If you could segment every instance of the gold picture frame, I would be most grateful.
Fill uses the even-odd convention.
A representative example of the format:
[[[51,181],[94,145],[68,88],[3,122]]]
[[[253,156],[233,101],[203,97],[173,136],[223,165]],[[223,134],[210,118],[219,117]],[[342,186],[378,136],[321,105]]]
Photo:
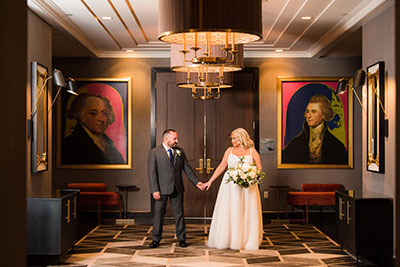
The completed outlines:
[[[76,82],[78,89],[79,96],[73,96],[63,92],[58,102],[57,161],[57,167],[63,169],[132,169],[132,85],[131,78],[78,78]]]
[[[385,169],[385,134],[387,131],[387,120],[385,120],[384,106],[383,99],[384,101],[385,83],[385,66],[383,60],[367,67],[367,141],[367,170],[373,172],[384,173]]]
[[[313,169],[336,168],[353,168],[353,99],[352,94],[347,92],[342,95],[336,95],[337,85],[340,77],[277,77],[278,96],[277,141],[277,169]],[[318,122],[318,129],[322,129],[322,133],[312,145],[314,154],[310,153],[310,128],[314,128],[305,118],[307,108],[311,102],[316,102],[316,99],[325,99],[325,105],[330,107],[332,117],[325,121],[323,126]],[[317,100],[318,103],[323,100]]]
[[[48,82],[47,84],[48,76],[48,68],[34,60],[31,64],[31,117],[29,121],[29,129],[28,131],[31,138],[31,172],[35,173],[45,171],[48,169],[48,104]]]

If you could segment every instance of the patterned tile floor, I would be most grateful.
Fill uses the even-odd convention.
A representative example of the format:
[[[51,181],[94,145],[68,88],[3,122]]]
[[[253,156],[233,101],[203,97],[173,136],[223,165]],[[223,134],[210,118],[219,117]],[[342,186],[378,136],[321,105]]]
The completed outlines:
[[[221,250],[209,248],[206,245],[209,225],[193,224],[187,225],[187,241],[190,247],[184,248],[178,247],[175,235],[175,229],[173,223],[164,227],[163,239],[160,247],[151,250],[148,246],[151,241],[152,226],[146,225],[102,225],[97,227],[75,244],[74,249],[60,258],[57,264],[49,266],[97,267],[124,266],[162,267],[192,266],[196,267],[207,266],[249,266],[253,267],[262,266],[288,266],[292,267],[307,266],[357,266],[355,260],[339,248],[341,247],[317,228],[311,225],[264,225],[264,237],[263,242],[259,250],[248,251],[244,250],[233,250],[227,249]],[[374,266],[364,262],[359,262],[358,266]]]

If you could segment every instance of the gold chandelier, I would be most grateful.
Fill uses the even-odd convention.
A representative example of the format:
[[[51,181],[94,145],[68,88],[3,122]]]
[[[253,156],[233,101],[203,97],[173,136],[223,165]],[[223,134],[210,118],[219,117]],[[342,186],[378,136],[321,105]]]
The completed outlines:
[[[240,0],[159,0],[159,40],[171,43],[171,69],[178,73],[177,77],[184,80],[178,83],[178,87],[191,88],[193,98],[206,100],[211,99],[219,99],[221,88],[228,88],[233,85],[228,81],[226,73],[243,69],[243,44],[260,40],[262,27],[261,18],[261,0],[252,0],[248,1]],[[197,90],[203,90],[202,96]]]

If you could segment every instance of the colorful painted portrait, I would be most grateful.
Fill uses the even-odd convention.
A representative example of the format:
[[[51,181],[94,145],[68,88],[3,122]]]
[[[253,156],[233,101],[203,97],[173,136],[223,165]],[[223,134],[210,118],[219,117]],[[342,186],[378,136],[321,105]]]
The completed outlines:
[[[131,88],[130,79],[77,79],[78,92],[78,96],[71,95],[67,93],[63,93],[59,104],[58,163],[58,168],[101,169],[124,169],[131,168]]]
[[[352,155],[352,96],[347,92],[336,96],[336,89],[339,78],[278,78],[279,97],[278,104],[279,108],[278,115],[278,168],[351,168],[353,160]]]

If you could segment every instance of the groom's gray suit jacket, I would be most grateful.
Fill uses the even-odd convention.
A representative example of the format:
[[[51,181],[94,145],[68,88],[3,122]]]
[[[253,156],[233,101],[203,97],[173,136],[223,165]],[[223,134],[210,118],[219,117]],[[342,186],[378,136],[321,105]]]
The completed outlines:
[[[148,158],[148,173],[150,185],[150,189],[151,193],[159,191],[164,195],[168,195],[173,194],[174,188],[179,192],[184,192],[184,187],[182,179],[182,169],[189,179],[195,186],[199,181],[190,165],[189,164],[183,149],[177,147],[173,148],[174,150],[174,163],[172,164],[167,153],[162,144],[154,148],[150,152]]]

